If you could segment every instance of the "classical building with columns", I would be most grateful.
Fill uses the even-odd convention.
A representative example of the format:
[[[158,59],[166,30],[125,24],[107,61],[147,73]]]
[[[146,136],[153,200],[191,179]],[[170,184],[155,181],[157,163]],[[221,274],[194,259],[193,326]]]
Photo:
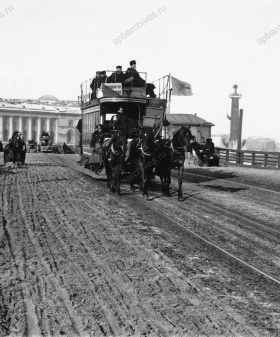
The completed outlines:
[[[78,121],[81,117],[81,111],[77,101],[60,101],[55,96],[45,95],[36,100],[10,99],[0,99],[0,140],[5,143],[11,138],[12,134],[15,130],[22,132],[25,141],[34,140],[38,142],[43,131],[49,131],[53,144],[61,144],[65,142],[70,145],[77,145],[79,141],[79,133],[76,128]]]

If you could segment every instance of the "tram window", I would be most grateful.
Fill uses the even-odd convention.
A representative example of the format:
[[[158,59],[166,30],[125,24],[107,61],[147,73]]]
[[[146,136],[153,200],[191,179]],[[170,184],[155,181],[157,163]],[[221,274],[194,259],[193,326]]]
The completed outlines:
[[[112,117],[116,115],[117,114],[106,114],[106,115],[105,119],[106,118],[105,120],[107,121],[111,121]]]

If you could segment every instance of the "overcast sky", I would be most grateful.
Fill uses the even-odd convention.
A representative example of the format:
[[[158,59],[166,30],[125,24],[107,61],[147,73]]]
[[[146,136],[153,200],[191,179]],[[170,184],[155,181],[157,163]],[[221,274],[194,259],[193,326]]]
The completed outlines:
[[[238,84],[238,91],[243,95],[239,106],[244,109],[243,128],[243,138],[256,136],[273,138],[280,143],[280,0],[274,0],[148,0],[99,0],[0,0],[0,98],[30,98],[35,99],[45,94],[50,94],[62,99],[77,99],[81,82],[93,76],[96,70],[111,69],[120,64],[125,70],[133,58],[137,61],[137,70],[148,72],[148,80],[151,81],[169,73],[179,79],[191,83],[193,90],[193,97],[178,97],[172,96],[171,113],[195,113],[215,125],[211,134],[229,134],[230,123],[226,115],[230,115],[231,101],[228,96],[233,90],[232,85]],[[131,35],[125,36],[126,31],[135,26]]]

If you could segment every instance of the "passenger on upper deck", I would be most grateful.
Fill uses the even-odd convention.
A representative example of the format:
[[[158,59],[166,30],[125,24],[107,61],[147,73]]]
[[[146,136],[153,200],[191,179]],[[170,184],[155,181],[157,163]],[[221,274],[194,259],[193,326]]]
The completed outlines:
[[[100,71],[96,71],[96,77],[94,78],[93,79],[91,84],[90,85],[91,91],[92,89],[91,100],[96,98],[96,91],[98,87],[99,89],[100,85]]]
[[[123,82],[125,78],[125,76],[122,70],[122,66],[117,66],[116,68],[116,72],[111,74],[107,79],[107,83],[123,83]]]
[[[126,75],[125,73],[126,77],[127,80],[131,78],[131,81],[127,82],[128,83],[132,82],[132,86],[135,87],[145,87],[146,82],[140,76],[137,70],[136,69],[136,62],[137,61],[133,60],[131,61],[130,62],[130,66],[127,70]],[[146,94],[150,96],[151,98],[155,98],[156,96],[153,90],[155,89],[155,88],[154,84],[148,83],[147,82],[146,89]]]
[[[131,80],[134,87],[144,87],[145,85],[145,80],[142,79],[139,74],[137,70],[136,69],[136,62],[137,61],[133,60],[131,61],[130,62],[130,66],[127,70],[125,76],[126,74],[126,79],[132,78]]]
[[[100,74],[100,84],[98,88],[99,88],[101,87],[103,83],[107,83],[107,76],[105,71],[101,71]]]

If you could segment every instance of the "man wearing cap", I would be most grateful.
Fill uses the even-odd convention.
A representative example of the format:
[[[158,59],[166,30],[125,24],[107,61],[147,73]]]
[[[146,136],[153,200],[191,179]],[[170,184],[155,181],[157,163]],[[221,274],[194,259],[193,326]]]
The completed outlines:
[[[91,84],[90,85],[91,91],[92,89],[91,100],[96,98],[96,91],[98,87],[99,89],[100,83],[100,71],[96,71],[96,77],[93,79]]]
[[[123,83],[123,82],[125,78],[125,76],[122,70],[122,66],[117,66],[116,68],[116,72],[111,74],[108,78],[107,81],[107,83]]]
[[[130,66],[127,70],[126,75],[125,73],[126,77],[127,80],[131,78],[132,77],[131,81],[133,87],[145,87],[146,82],[140,76],[137,70],[136,69],[136,62],[137,61],[133,60],[131,61],[130,62]],[[148,83],[147,82],[146,89],[146,94],[150,96],[151,98],[155,98],[156,96],[153,90],[155,89],[155,88],[154,84]]]
[[[105,71],[101,71],[100,74],[100,83],[98,87],[99,89],[102,85],[102,84],[107,82],[107,76]]]

